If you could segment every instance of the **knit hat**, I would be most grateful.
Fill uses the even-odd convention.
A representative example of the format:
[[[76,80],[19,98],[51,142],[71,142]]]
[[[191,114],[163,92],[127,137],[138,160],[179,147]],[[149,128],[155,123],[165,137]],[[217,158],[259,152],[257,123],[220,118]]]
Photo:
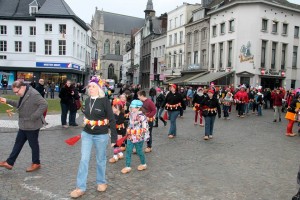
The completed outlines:
[[[113,106],[117,105],[121,105],[119,106],[124,107],[125,102],[124,102],[117,98],[115,98],[112,103]]]
[[[202,87],[198,87],[197,92],[203,91],[203,88]]]
[[[178,87],[174,84],[170,84],[170,87],[173,87],[175,89]]]
[[[105,95],[103,86],[104,88],[105,86],[104,87],[105,83],[105,80],[104,80],[97,76],[93,76],[91,79],[90,78],[89,85],[93,84],[97,86],[99,89],[99,95],[100,97],[104,97]]]
[[[214,94],[214,90],[210,89],[209,91],[208,89],[208,93],[210,93]]]
[[[133,100],[130,105],[130,107],[135,108],[139,108],[143,106],[143,105],[142,101],[138,100]]]

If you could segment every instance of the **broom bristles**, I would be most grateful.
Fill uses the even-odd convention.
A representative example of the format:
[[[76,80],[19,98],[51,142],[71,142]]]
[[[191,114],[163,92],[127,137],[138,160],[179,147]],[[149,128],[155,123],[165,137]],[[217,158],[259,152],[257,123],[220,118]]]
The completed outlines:
[[[65,143],[71,146],[75,145],[81,138],[81,135],[77,135],[77,136],[69,138],[70,139],[65,140]]]
[[[124,142],[127,138],[128,136],[129,135],[125,135],[125,136],[121,138],[116,141],[116,145],[120,147]]]

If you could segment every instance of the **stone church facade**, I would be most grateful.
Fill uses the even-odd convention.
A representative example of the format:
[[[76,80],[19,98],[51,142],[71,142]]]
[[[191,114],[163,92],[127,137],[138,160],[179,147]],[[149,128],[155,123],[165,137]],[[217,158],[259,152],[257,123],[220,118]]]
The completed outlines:
[[[121,82],[122,74],[122,66],[123,56],[131,46],[131,37],[133,31],[138,29],[142,27],[144,23],[144,19],[140,18],[134,17],[113,13],[107,12],[102,10],[98,10],[96,6],[95,14],[93,15],[91,24],[93,31],[93,37],[96,38],[97,44],[98,58],[98,62],[100,62],[100,68],[96,72],[97,75],[101,75],[105,79],[113,79],[113,78],[117,79],[117,82]]]

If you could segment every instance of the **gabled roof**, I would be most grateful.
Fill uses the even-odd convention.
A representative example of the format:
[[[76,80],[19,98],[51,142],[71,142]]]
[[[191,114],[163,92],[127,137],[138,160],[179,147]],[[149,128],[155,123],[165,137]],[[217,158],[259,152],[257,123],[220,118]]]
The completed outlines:
[[[76,15],[64,0],[36,0],[37,3],[39,7],[37,14],[31,16],[29,12],[29,5],[35,1],[31,0],[0,0],[0,19],[15,20],[35,20],[37,16],[38,17],[59,18],[67,18],[72,19],[77,22],[80,26],[86,30],[88,30],[88,28],[84,22],[78,17]]]
[[[35,18],[34,16],[30,16],[29,11],[29,4],[30,4],[34,1],[32,0],[0,0],[0,18],[5,18],[9,17],[10,19],[21,18],[29,18],[33,19]],[[37,0],[38,5],[42,6],[45,2],[47,0]]]
[[[83,29],[87,30],[89,29],[85,22],[78,17],[64,0],[46,0],[46,1],[39,10],[37,14],[34,16],[39,17],[59,18],[63,18],[72,19],[78,23]]]
[[[227,5],[233,4],[237,2],[243,3],[262,2],[275,4],[279,6],[282,6],[287,7],[293,9],[298,9],[300,12],[300,5],[292,3],[286,0],[213,0],[209,6],[208,6],[212,11]]]
[[[135,28],[140,28],[142,27],[144,23],[144,19],[135,17],[129,16],[113,13],[108,12],[104,11],[98,11],[96,12],[100,12],[98,16],[101,16],[101,13],[104,19],[104,32],[111,32],[125,34],[130,35],[132,30]]]
[[[55,15],[69,15],[76,16],[76,15],[64,0],[46,0],[46,1],[43,6],[39,9],[38,14]]]

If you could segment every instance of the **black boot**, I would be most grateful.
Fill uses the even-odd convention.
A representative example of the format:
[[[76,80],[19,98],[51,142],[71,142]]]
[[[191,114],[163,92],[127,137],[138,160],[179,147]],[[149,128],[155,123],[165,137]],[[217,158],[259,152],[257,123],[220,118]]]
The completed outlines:
[[[165,127],[167,125],[167,121],[165,121],[161,116],[160,119],[164,124]]]
[[[158,118],[155,118],[154,124],[153,127],[158,127]]]

